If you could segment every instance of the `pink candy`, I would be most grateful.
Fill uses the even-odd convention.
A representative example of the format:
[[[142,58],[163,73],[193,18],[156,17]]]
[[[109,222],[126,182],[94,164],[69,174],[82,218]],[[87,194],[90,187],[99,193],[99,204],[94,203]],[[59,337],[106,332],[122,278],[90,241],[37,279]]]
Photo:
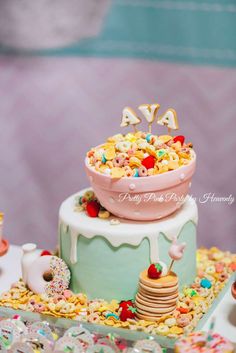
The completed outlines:
[[[144,177],[148,175],[148,174],[147,170],[145,166],[141,166],[140,168],[139,166],[138,173],[140,177]]]
[[[114,158],[113,162],[113,166],[116,167],[122,167],[124,164],[124,159],[120,157],[115,157],[117,158]]]
[[[42,303],[36,303],[34,306],[34,311],[37,312],[41,313],[42,312],[46,310],[46,308],[44,304]]]
[[[178,326],[183,327],[184,327],[190,324],[190,319],[189,315],[183,314],[182,314],[177,318],[177,322]]]
[[[63,293],[64,297],[67,299],[68,299],[73,295],[72,291],[68,290],[65,290]]]
[[[220,263],[216,263],[215,265],[215,269],[217,273],[222,273],[224,269],[224,264]]]
[[[65,300],[66,299],[64,295],[55,295],[53,299],[53,300],[55,304],[59,302],[61,300]]]

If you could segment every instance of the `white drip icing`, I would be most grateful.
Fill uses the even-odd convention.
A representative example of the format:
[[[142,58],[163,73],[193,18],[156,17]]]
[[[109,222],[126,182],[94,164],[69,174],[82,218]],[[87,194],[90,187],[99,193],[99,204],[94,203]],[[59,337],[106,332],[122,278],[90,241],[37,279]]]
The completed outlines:
[[[158,239],[159,233],[158,235],[154,235],[154,234],[148,237],[148,238],[150,246],[150,259],[152,263],[155,263],[159,261],[159,252],[158,243]]]
[[[146,238],[148,239],[150,246],[150,260],[154,263],[159,261],[158,239],[161,233],[170,241],[172,240],[175,235],[179,236],[183,227],[187,222],[191,221],[195,224],[197,224],[197,208],[196,204],[192,198],[188,197],[180,210],[174,214],[162,220],[150,222],[140,222],[121,220],[121,224],[114,226],[111,225],[109,219],[107,220],[96,218],[90,218],[83,212],[79,213],[74,211],[74,199],[78,194],[72,196],[63,203],[60,209],[60,228],[62,232],[67,227],[69,227],[70,241],[71,245],[70,252],[70,260],[72,264],[76,264],[78,260],[77,250],[78,238],[81,235],[89,239],[99,236],[104,238],[114,247],[118,247],[124,244],[127,244],[133,246],[137,246]],[[84,194],[85,190],[84,190],[79,193]]]
[[[76,264],[77,262],[77,244],[79,235],[76,231],[72,230],[70,232],[71,243],[70,254],[70,260],[72,264]]]

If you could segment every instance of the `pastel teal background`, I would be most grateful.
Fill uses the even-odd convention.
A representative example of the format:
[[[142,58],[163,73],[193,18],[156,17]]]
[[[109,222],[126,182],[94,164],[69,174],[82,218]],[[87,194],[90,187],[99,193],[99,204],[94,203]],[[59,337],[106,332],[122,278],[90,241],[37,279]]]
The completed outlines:
[[[112,4],[106,17],[100,34],[97,38],[83,40],[78,43],[65,48],[42,51],[41,54],[54,55],[70,55],[112,57],[132,57],[170,61],[179,61],[197,64],[210,64],[228,66],[236,66],[236,3],[231,0],[220,1],[206,0],[183,1],[145,0],[113,0]],[[8,52],[12,50],[6,48],[2,51]]]
[[[117,248],[114,247],[101,236],[97,236],[89,240],[81,235],[78,239],[77,248],[77,263],[72,265],[70,261],[70,230],[64,233],[61,226],[60,235],[60,248],[61,256],[69,266],[72,275],[71,288],[76,293],[81,292],[86,293],[89,298],[102,298],[108,300],[116,299],[121,300],[134,298],[137,290],[139,277],[140,272],[147,268],[150,264],[149,249],[149,241],[145,238],[139,246],[132,246],[125,244]],[[191,283],[196,275],[196,226],[190,221],[184,225],[179,236],[179,241],[183,241],[187,244],[185,253],[181,261],[175,263],[173,269],[178,274],[180,282],[180,287]],[[168,254],[170,243],[162,233],[158,240],[160,259],[167,264],[171,263]]]

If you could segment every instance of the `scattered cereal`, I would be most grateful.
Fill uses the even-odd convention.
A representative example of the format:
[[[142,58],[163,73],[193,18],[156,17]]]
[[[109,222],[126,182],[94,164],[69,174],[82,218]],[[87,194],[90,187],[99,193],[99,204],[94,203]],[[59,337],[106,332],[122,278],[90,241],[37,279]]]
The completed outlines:
[[[202,278],[196,277],[194,283],[179,293],[177,309],[173,313],[154,322],[152,321],[138,320],[135,316],[135,309],[134,304],[130,301],[119,303],[114,299],[110,303],[100,299],[96,299],[89,301],[83,293],[75,294],[68,290],[64,290],[62,294],[54,295],[52,298],[49,294],[36,295],[29,290],[21,280],[13,284],[9,291],[5,292],[0,295],[0,305],[11,308],[40,313],[53,316],[59,318],[69,318],[75,320],[80,320],[98,324],[105,325],[133,330],[143,331],[149,334],[156,334],[173,338],[177,338],[184,333],[192,332],[197,325],[198,322],[210,307],[212,303],[224,287],[228,279],[235,270],[236,259],[236,255],[227,252],[223,252],[216,248],[210,249],[199,249],[197,252],[197,266],[203,273]],[[210,265],[216,269],[219,263],[219,258],[223,264],[220,272],[215,270],[213,283],[209,279],[206,271]],[[86,195],[87,199],[93,199],[94,195],[90,193]],[[123,316],[121,317],[121,308],[123,308]]]

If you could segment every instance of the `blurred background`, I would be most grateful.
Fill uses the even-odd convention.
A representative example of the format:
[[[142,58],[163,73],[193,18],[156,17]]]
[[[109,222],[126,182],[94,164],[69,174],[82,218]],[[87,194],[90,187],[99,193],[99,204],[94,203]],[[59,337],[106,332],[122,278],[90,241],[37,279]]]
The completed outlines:
[[[199,210],[198,245],[210,246],[215,245],[232,251],[236,251],[236,206],[227,202],[203,202],[205,194],[228,198],[236,196],[236,137],[236,4],[231,0],[181,0],[168,1],[160,0],[42,0],[35,2],[28,0],[0,0],[0,163],[0,208],[5,214],[5,236],[12,244],[21,244],[29,241],[38,243],[43,248],[55,247],[57,239],[58,210],[62,201],[73,193],[88,185],[83,166],[86,151],[92,146],[102,142],[107,137],[120,131],[119,127],[122,108],[127,105],[135,109],[141,104],[157,101],[163,111],[169,107],[177,109],[180,125],[180,133],[192,141],[198,156],[197,170],[192,185],[192,195],[197,198]]]

